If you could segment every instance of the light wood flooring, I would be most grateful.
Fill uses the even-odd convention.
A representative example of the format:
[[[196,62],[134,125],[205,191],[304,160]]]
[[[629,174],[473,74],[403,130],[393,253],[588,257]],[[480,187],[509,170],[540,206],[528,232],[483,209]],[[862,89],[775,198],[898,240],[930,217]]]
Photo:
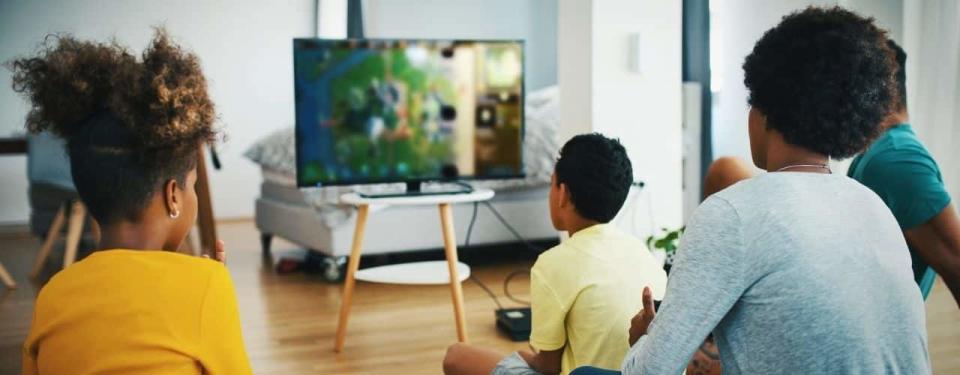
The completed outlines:
[[[337,354],[332,352],[341,287],[301,273],[278,275],[262,259],[259,248],[259,235],[250,221],[222,223],[219,227],[220,235],[227,241],[228,264],[236,286],[247,349],[256,374],[436,374],[441,372],[441,361],[445,348],[456,339],[449,288],[445,286],[404,286],[358,283],[344,352]],[[0,293],[0,374],[19,374],[21,345],[27,333],[37,287],[26,278],[40,242],[25,233],[0,233],[0,258],[20,285],[18,289]],[[960,311],[939,279],[926,306],[931,360],[936,374],[960,374]],[[493,317],[494,303],[475,283],[468,281],[463,285],[470,342],[493,347],[505,353],[526,347],[526,343],[514,343],[496,331]],[[502,294],[501,281],[512,271],[531,266],[531,260],[513,260],[474,267],[473,272],[508,304]],[[275,257],[302,253],[294,245],[275,240]],[[519,277],[510,288],[524,298],[528,288],[527,279]]]

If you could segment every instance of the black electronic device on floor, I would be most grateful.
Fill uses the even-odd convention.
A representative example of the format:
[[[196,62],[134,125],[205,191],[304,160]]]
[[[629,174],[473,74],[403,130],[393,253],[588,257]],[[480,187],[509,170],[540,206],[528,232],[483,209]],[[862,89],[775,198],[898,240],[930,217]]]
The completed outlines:
[[[528,306],[524,308],[508,308],[495,310],[496,322],[497,327],[506,334],[514,341],[525,341],[529,340],[531,329],[531,310]]]

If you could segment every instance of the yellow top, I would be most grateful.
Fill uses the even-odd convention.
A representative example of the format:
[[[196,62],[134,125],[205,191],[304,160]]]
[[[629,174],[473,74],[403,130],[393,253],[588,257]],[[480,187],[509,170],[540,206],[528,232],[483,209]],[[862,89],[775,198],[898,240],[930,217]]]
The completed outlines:
[[[655,299],[661,300],[666,287],[667,277],[660,264],[652,256],[643,242],[607,224],[600,224],[581,230],[555,247],[541,254],[531,271],[532,330],[529,342],[538,352],[563,349],[561,373],[566,374],[578,367],[587,365],[617,370],[629,348],[628,335],[630,320],[642,307],[642,291],[645,285],[651,287]]]
[[[251,374],[242,338],[235,292],[227,268],[212,260],[163,251],[110,250],[97,252],[60,272],[42,289],[37,299],[32,325],[23,351],[23,374],[203,374]]]

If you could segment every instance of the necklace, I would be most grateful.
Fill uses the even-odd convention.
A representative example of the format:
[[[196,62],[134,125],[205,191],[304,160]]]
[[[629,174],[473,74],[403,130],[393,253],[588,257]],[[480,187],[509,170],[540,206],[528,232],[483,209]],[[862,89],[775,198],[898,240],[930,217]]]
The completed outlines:
[[[780,172],[788,169],[797,168],[818,168],[826,170],[827,174],[832,174],[832,170],[828,165],[824,164],[795,164],[791,165],[788,165],[778,169],[774,172]]]

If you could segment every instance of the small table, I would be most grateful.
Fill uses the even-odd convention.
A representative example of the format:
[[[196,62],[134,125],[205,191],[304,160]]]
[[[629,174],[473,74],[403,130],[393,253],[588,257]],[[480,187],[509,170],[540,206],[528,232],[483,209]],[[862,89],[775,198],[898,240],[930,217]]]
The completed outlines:
[[[466,203],[488,200],[495,196],[491,189],[478,189],[468,193],[455,194],[390,197],[365,197],[355,193],[344,194],[340,199],[342,203],[357,206],[358,212],[351,253],[349,258],[340,311],[334,351],[339,352],[343,349],[354,289],[361,255],[364,232],[370,205],[438,205],[440,214],[441,227],[444,243],[448,277],[452,295],[458,338],[459,342],[466,342],[467,338],[460,273],[464,268],[469,275],[469,268],[458,260],[451,204]],[[422,267],[429,270],[430,265],[402,265],[408,267]],[[375,277],[367,280],[376,281]]]
[[[0,137],[0,155],[11,155],[26,154],[28,147],[27,139],[23,136],[15,136],[11,137]]]

